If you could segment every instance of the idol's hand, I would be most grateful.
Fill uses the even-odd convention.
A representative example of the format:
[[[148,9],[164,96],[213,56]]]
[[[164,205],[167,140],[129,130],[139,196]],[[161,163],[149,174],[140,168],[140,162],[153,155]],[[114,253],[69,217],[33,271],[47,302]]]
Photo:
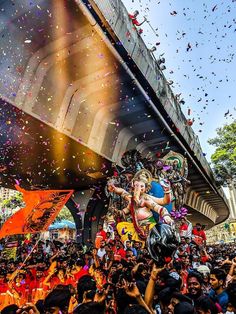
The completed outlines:
[[[164,216],[163,219],[164,223],[171,225],[174,223],[173,219],[168,215]]]
[[[107,188],[109,192],[114,192],[115,191],[115,187],[113,183],[111,182],[109,183],[108,181]]]
[[[171,186],[170,187],[170,182],[168,180],[164,179],[160,179],[160,182],[159,182],[161,186],[162,186],[165,191],[168,190],[170,190]]]

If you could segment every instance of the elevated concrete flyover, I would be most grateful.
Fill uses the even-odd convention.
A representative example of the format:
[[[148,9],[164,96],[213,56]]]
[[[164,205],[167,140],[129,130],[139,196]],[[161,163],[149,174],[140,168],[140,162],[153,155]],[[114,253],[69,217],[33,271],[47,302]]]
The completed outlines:
[[[179,105],[152,55],[145,45],[142,39],[133,28],[125,8],[120,0],[86,1],[58,1],[41,0],[36,3],[25,1],[17,2],[1,1],[1,48],[2,56],[0,65],[1,123],[1,140],[2,157],[1,164],[7,168],[1,174],[2,185],[12,186],[15,179],[20,179],[23,186],[32,188],[36,186],[47,187],[73,188],[79,191],[97,188],[104,183],[105,178],[111,171],[111,162],[120,163],[121,156],[127,150],[136,148],[144,154],[148,153],[165,155],[169,150],[177,151],[185,155],[190,165],[189,180],[193,182],[188,193],[186,204],[194,213],[193,217],[203,220],[209,226],[227,219],[229,212],[227,203],[222,191],[215,185],[211,170],[201,150],[197,137],[188,125]]]

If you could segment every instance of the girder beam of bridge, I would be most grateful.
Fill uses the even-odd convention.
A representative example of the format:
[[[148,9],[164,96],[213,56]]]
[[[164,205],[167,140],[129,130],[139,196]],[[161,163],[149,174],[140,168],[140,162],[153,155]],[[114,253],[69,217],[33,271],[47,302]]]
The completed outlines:
[[[13,7],[8,0],[0,4],[5,17],[1,22],[1,47],[4,52],[0,63],[1,127],[0,141],[1,145],[1,165],[6,167],[6,171],[1,173],[1,183],[7,187],[13,187],[16,179],[26,188],[42,187],[47,188],[73,188],[77,191],[87,191],[95,188],[96,199],[99,199],[96,189],[102,189],[106,178],[111,172],[111,166],[113,162],[120,164],[122,154],[129,149],[138,149],[143,153],[155,156],[157,152],[162,156],[172,149],[184,155],[187,159],[190,167],[189,180],[193,182],[188,191],[186,203],[193,217],[201,219],[209,227],[226,219],[229,214],[228,204],[222,190],[216,186],[210,167],[202,153],[198,138],[187,124],[179,104],[152,54],[147,48],[141,37],[134,29],[123,3],[119,0],[78,0],[62,1],[40,0],[37,4],[33,2],[17,1]],[[94,227],[87,216],[85,222],[93,234]],[[101,214],[105,211],[99,200],[96,206]],[[94,211],[94,203],[87,202],[91,215]],[[27,15],[27,24],[22,22]],[[82,221],[77,221],[77,225],[81,226]],[[70,203],[71,211],[74,204]]]

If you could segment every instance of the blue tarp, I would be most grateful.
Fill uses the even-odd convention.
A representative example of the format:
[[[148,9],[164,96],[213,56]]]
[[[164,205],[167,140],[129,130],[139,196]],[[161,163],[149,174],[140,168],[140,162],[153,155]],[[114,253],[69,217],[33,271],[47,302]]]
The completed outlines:
[[[74,229],[75,230],[76,228],[75,223],[72,222],[68,220],[61,220],[60,222],[56,222],[49,226],[49,230],[62,229],[66,228],[70,229]]]

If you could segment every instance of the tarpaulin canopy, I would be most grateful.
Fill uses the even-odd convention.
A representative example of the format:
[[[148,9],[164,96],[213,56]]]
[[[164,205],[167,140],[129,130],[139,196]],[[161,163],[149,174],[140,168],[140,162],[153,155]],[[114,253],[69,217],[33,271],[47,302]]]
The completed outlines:
[[[68,220],[61,220],[60,222],[56,222],[49,226],[49,230],[64,229],[64,228],[73,229],[75,230],[76,228],[75,223],[72,222]]]

